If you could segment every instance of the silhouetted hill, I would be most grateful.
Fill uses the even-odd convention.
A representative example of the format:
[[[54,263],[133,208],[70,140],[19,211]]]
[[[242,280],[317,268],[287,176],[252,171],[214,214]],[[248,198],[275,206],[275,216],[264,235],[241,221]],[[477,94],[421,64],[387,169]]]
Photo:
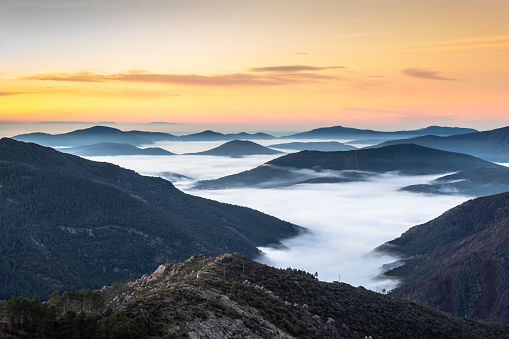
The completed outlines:
[[[307,132],[299,133],[283,137],[281,139],[358,139],[381,138],[387,139],[397,137],[410,137],[418,135],[452,135],[476,132],[478,130],[467,128],[432,126],[416,130],[400,131],[389,132],[377,131],[366,129],[361,129],[338,126],[334,126],[315,129]]]
[[[179,140],[184,141],[211,141],[232,140],[241,139],[262,140],[275,139],[275,137],[268,134],[262,133],[257,133],[251,134],[244,132],[239,133],[235,134],[224,134],[216,132],[209,130],[201,132],[187,135],[180,136]]]
[[[268,147],[279,149],[299,150],[300,151],[304,150],[315,151],[345,151],[358,149],[356,147],[349,145],[344,144],[336,141],[332,141],[330,142],[298,142],[284,143],[269,145]]]
[[[99,143],[96,144],[66,148],[61,150],[62,152],[82,156],[105,156],[128,155],[172,155],[175,154],[161,148],[156,147],[150,148],[139,148],[128,144],[108,143]]]
[[[468,154],[490,161],[499,162],[509,162],[509,127],[500,128],[488,131],[471,133],[446,137],[432,136],[426,136],[408,139],[388,141],[372,147],[382,147],[395,144],[410,143],[442,150]]]
[[[402,280],[401,285],[390,293],[395,296],[408,296],[411,300],[424,301],[434,308],[487,321],[498,321],[509,322],[509,192],[468,201],[446,212],[439,217],[424,224],[413,227],[399,237],[379,247],[377,251],[386,252],[404,257],[403,265],[384,273]]]
[[[419,193],[444,194],[449,195],[461,195],[474,196],[478,197],[497,194],[509,191],[509,168],[479,168],[475,169],[463,170],[453,174],[441,177],[428,184],[413,185],[402,188],[404,190]]]
[[[236,250],[250,257],[259,256],[258,246],[279,245],[280,239],[297,235],[302,228],[251,209],[217,202],[185,194],[164,179],[144,176],[112,164],[90,161],[73,155],[61,153],[50,148],[3,138],[0,143],[0,299],[9,297],[14,294],[28,296],[35,294],[43,296],[55,289],[96,288],[108,283],[150,272],[162,262],[179,262],[195,252],[209,256]]]
[[[251,141],[243,140],[234,140],[226,143],[210,150],[191,154],[196,155],[205,155],[220,156],[239,157],[249,155],[265,155],[278,154],[283,153],[266,147],[265,147]]]
[[[75,146],[88,145],[102,142],[119,143],[125,143],[137,146],[144,144],[150,144],[152,141],[136,135],[131,135],[118,129],[104,126],[97,126],[85,129],[62,134],[58,134],[34,133],[18,135],[12,138],[19,141],[36,143],[45,146]]]
[[[332,152],[304,151],[283,156],[250,170],[213,180],[199,181],[194,187],[200,189],[219,189],[235,187],[270,187],[285,186],[325,177],[336,178],[340,181],[359,181],[357,176],[345,175],[344,171],[351,171],[375,173],[398,172],[405,175],[420,175],[450,173],[465,169],[478,168],[500,168],[501,166],[467,155],[442,151],[411,144],[401,144],[382,148],[366,149],[352,151]]]
[[[96,126],[89,128],[61,134],[33,133],[17,135],[12,138],[19,141],[36,143],[40,145],[56,147],[61,146],[69,147],[90,145],[100,143],[108,143],[129,144],[135,146],[146,145],[161,141],[208,141],[244,139],[258,139],[263,140],[276,138],[268,134],[262,133],[257,133],[251,134],[243,132],[236,134],[224,134],[208,130],[198,133],[181,136],[176,136],[168,133],[141,131],[124,131],[114,128],[102,126]]]

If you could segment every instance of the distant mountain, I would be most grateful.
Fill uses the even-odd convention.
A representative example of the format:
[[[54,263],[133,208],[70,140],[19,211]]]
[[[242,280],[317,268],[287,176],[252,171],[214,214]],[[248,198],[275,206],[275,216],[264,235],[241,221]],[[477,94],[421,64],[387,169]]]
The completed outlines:
[[[87,145],[104,142],[117,143],[124,143],[138,146],[144,144],[148,144],[153,143],[148,139],[146,139],[137,135],[131,135],[118,129],[104,126],[97,126],[85,129],[62,134],[58,134],[34,133],[18,135],[12,138],[19,141],[36,143],[45,146],[78,146]]]
[[[374,173],[398,172],[405,175],[421,175],[449,173],[465,169],[478,168],[499,168],[503,167],[468,155],[442,151],[411,144],[403,144],[383,148],[365,149],[352,151],[332,152],[304,151],[283,156],[268,162],[251,170],[213,180],[199,181],[194,187],[200,189],[220,189],[236,187],[257,187],[264,188],[271,187],[286,186],[321,178],[318,182],[325,180],[336,182],[335,179],[341,182],[348,181],[358,181],[360,177],[351,175],[351,171],[364,172],[363,178]]]
[[[446,137],[432,136],[426,136],[409,139],[388,141],[372,147],[382,147],[395,144],[410,143],[442,150],[468,154],[490,161],[499,162],[509,162],[509,126],[488,131],[471,133]]]
[[[416,130],[385,132],[366,129],[359,129],[340,126],[334,126],[315,129],[307,132],[299,133],[283,137],[281,139],[362,139],[381,138],[388,139],[396,137],[410,137],[420,135],[453,135],[476,132],[478,130],[467,128],[432,126]]]
[[[231,157],[240,157],[250,155],[267,155],[278,154],[283,153],[266,147],[265,147],[251,141],[243,140],[234,140],[226,143],[210,150],[191,154],[196,155],[228,156]]]
[[[464,338],[509,339],[509,325],[480,322],[438,311],[424,305],[370,291],[362,287],[356,288],[344,283],[318,281],[314,275],[297,269],[277,269],[257,263],[238,254],[228,254],[213,258],[194,255],[183,263],[161,265],[152,273],[134,281],[119,282],[98,291],[81,290],[77,293],[53,293],[49,302],[41,305],[38,300],[15,299],[2,303],[5,319],[13,319],[10,330],[0,328],[0,336],[10,338],[44,337],[61,338],[248,338],[254,339],[273,338],[308,338],[312,339],[355,338]],[[36,317],[22,316],[31,313],[30,309],[49,310],[52,312],[38,312]]]
[[[106,156],[129,155],[173,155],[175,154],[161,148],[156,147],[152,148],[139,148],[128,144],[108,143],[105,142],[96,144],[66,148],[61,150],[62,152],[82,156]]]
[[[386,272],[385,275],[401,279],[403,283],[390,294],[401,297],[407,295],[409,299],[427,303],[435,308],[456,314],[486,321],[498,321],[509,323],[509,192],[468,201],[448,211],[439,217],[424,224],[413,227],[399,237],[379,247],[377,251],[394,254],[404,257],[403,265]]]
[[[252,258],[260,256],[259,246],[280,245],[279,240],[299,234],[304,229],[251,209],[217,202],[182,193],[167,180],[155,177],[146,177],[112,164],[90,161],[73,155],[61,153],[50,148],[3,138],[0,145],[0,300],[15,295],[31,296],[35,294],[44,296],[55,290],[73,290],[79,288],[96,288],[115,281],[138,276],[151,271],[161,263],[181,261],[193,253],[201,253],[208,256],[235,250]]]
[[[141,131],[122,131],[118,129],[104,126],[94,126],[94,127],[61,134],[31,133],[14,136],[13,139],[25,142],[32,142],[44,146],[48,146],[57,147],[61,146],[65,147],[82,146],[100,143],[106,143],[129,144],[134,146],[147,145],[160,141],[207,141],[245,139],[260,140],[276,139],[275,137],[264,133],[259,133],[251,134],[243,132],[236,134],[224,134],[208,130],[198,133],[181,136],[176,136],[168,133]]]
[[[509,168],[482,168],[463,170],[453,174],[441,177],[428,184],[413,185],[402,188],[404,190],[419,193],[444,194],[447,195],[461,195],[474,196],[478,197],[503,193],[509,191]]]
[[[358,149],[356,147],[348,145],[335,141],[329,142],[298,142],[284,143],[269,145],[270,148],[282,149],[297,150],[301,151],[305,150],[312,151],[345,151]]]
[[[203,131],[203,132],[180,136],[179,140],[184,141],[211,141],[232,140],[241,139],[260,140],[264,140],[275,139],[275,137],[271,135],[263,133],[257,133],[251,134],[244,132],[239,133],[235,134],[224,134],[216,132],[209,130]]]

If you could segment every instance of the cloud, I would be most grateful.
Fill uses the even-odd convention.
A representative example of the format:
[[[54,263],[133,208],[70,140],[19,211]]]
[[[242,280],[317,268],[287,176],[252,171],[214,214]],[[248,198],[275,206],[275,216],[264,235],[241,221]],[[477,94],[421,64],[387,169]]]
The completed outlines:
[[[18,7],[41,8],[80,8],[84,7],[95,8],[103,8],[115,6],[118,6],[122,4],[122,0],[0,0],[0,7],[11,8]]]
[[[343,110],[355,111],[372,112],[387,113],[391,113],[402,114],[401,112],[392,110],[377,109],[369,108],[364,108],[348,107],[344,107]]]
[[[268,86],[316,82],[320,82],[324,80],[337,79],[333,76],[311,73],[299,73],[279,74],[265,74],[261,75],[248,73],[240,73],[213,75],[183,74],[160,74],[148,73],[145,71],[132,70],[127,72],[112,74],[101,74],[89,72],[67,73],[46,73],[23,77],[24,80],[57,81],[74,82],[112,82],[116,81],[131,82],[152,83],[187,86],[221,86],[225,87],[232,86]]]
[[[376,281],[372,278],[377,275],[381,266],[397,258],[367,255],[377,246],[400,235],[410,227],[430,220],[467,199],[459,196],[433,196],[397,191],[401,187],[412,184],[427,183],[437,176],[422,176],[406,177],[388,174],[366,182],[298,185],[281,189],[239,189],[210,191],[186,190],[191,194],[239,205],[247,206],[308,228],[312,233],[284,241],[287,250],[267,248],[262,249],[266,254],[260,261],[282,268],[293,267],[313,273],[318,272],[320,279],[328,281],[337,280],[339,275],[342,281],[355,285],[361,285],[374,290],[389,289],[395,286],[395,281]],[[198,180],[211,179],[253,168],[277,156],[251,156],[240,158],[201,156],[177,156],[170,157],[96,157],[90,159],[112,162],[145,174],[176,172]],[[222,142],[161,142],[156,145],[177,153],[202,151],[216,146]],[[178,187],[185,190],[191,185],[189,181],[176,182]]]
[[[403,70],[402,69],[402,73],[407,76],[420,78],[436,80],[445,80],[449,81],[453,80],[457,80],[459,79],[448,78],[440,76],[440,72],[432,71],[424,69],[418,68],[408,68]]]
[[[276,66],[258,67],[254,67],[248,68],[248,72],[265,72],[284,73],[288,73],[306,71],[319,71],[333,69],[338,69],[346,67],[338,66],[320,67],[301,65],[288,65],[284,66]]]
[[[24,92],[0,92],[0,96],[8,96],[12,95],[27,94]]]

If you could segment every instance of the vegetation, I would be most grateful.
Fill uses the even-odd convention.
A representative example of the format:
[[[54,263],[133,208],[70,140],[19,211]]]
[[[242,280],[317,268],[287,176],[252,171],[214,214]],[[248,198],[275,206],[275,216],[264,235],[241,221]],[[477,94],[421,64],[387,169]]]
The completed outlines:
[[[182,261],[196,251],[209,256],[235,250],[252,258],[260,254],[257,246],[278,245],[280,239],[297,235],[302,228],[248,208],[225,204],[184,194],[167,181],[159,178],[147,177],[111,164],[94,162],[33,144],[27,144],[4,138],[0,140],[0,299],[6,299],[13,295],[28,297],[35,295],[45,296],[55,290],[77,290],[81,288],[98,288],[126,278],[134,278],[153,271],[160,263]]]
[[[0,303],[0,335],[10,335],[14,337],[47,338],[111,339],[128,339],[143,338],[147,336],[146,321],[142,315],[134,318],[129,318],[125,311],[114,312],[110,309],[104,310],[104,293],[100,291],[83,290],[75,293],[64,292],[61,296],[58,291],[51,294],[48,302],[42,303],[35,296],[31,300],[21,297],[13,298]]]
[[[393,253],[405,258],[404,265],[384,273],[402,280],[402,284],[392,291],[391,295],[408,298],[421,302],[425,302],[436,308],[463,316],[490,321],[509,322],[509,192],[496,195],[474,199],[452,209],[435,219],[424,224],[413,227],[401,236],[379,247],[378,251]]]

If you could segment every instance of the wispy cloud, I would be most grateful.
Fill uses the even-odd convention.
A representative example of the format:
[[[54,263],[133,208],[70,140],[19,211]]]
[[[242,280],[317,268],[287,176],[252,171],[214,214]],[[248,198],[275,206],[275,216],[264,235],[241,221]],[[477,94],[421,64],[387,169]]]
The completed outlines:
[[[46,8],[75,8],[90,7],[99,8],[110,7],[121,4],[120,0],[0,0],[0,7],[8,8],[19,7]]]
[[[457,80],[459,79],[448,78],[440,76],[440,72],[428,70],[427,69],[415,68],[409,68],[402,70],[402,73],[407,76],[420,78],[436,80],[444,80],[448,81]]]
[[[102,74],[89,72],[67,73],[50,73],[38,74],[21,78],[25,80],[58,81],[71,82],[111,82],[115,81],[134,82],[166,84],[188,86],[266,86],[318,82],[325,80],[336,79],[336,77],[328,75],[313,73],[301,73],[301,71],[315,70],[310,66],[300,66],[300,70],[286,71],[289,73],[279,73],[283,71],[264,74],[240,73],[212,75],[186,74],[158,74],[137,70],[133,70],[121,73],[111,74]]]
[[[370,112],[387,113],[392,113],[401,114],[401,112],[400,111],[388,110],[381,109],[367,108],[348,107],[344,107],[343,110],[354,111]]]
[[[12,95],[27,94],[24,92],[0,92],[0,96],[8,96]]]
[[[266,72],[285,73],[289,73],[307,71],[318,71],[334,69],[346,68],[342,66],[316,67],[314,66],[300,65],[285,65],[283,66],[276,66],[258,67],[254,67],[248,68],[248,72]]]

